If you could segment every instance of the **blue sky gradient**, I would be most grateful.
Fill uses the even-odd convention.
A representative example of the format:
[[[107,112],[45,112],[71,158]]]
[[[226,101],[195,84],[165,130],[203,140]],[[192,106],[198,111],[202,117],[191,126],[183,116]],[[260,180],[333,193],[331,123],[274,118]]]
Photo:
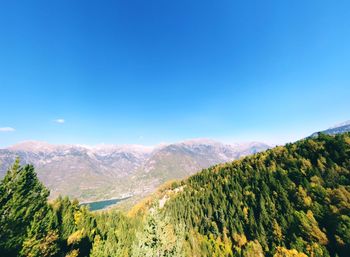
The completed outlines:
[[[47,141],[51,143],[70,143],[89,144],[108,143],[125,144],[132,143],[149,145],[201,137],[217,139],[225,142],[257,140],[272,143],[282,143],[292,141],[350,118],[350,30],[350,1],[252,1],[235,1],[231,0],[213,1],[182,0],[172,1],[156,0],[104,1],[72,0],[38,1],[11,1],[0,2],[0,124],[0,128],[12,127],[15,131],[0,131],[0,147],[31,139]],[[55,122],[61,118],[65,122]]]

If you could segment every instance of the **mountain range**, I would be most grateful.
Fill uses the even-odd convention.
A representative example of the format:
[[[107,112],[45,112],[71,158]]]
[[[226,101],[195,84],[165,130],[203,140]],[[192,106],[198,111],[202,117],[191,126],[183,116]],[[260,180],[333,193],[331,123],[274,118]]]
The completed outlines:
[[[50,189],[50,197],[55,198],[59,195],[66,195],[77,198],[81,201],[90,201],[113,198],[121,198],[127,196],[144,196],[152,192],[160,185],[169,180],[186,178],[204,168],[217,164],[235,160],[241,157],[265,150],[270,146],[259,142],[252,142],[241,144],[224,144],[212,140],[202,139],[196,139],[170,144],[165,144],[153,147],[149,147],[138,145],[99,145],[94,147],[79,145],[54,145],[43,142],[33,141],[27,141],[0,150],[0,178],[3,177],[16,158],[20,158],[21,163],[32,164],[36,167],[40,180]]]
[[[313,133],[311,136],[312,137],[313,137],[317,136],[320,132],[325,134],[332,135],[348,132],[350,131],[350,120],[336,125],[328,129],[318,132]]]
[[[165,183],[150,196],[134,205],[125,213],[120,205],[103,212],[91,212],[83,205],[66,197],[48,200],[49,191],[39,181],[34,167],[30,166],[21,167],[17,160],[0,184],[0,256],[46,256],[107,257],[111,256],[140,257],[147,256],[188,257],[192,256],[269,257],[348,257],[350,250],[350,171],[349,167],[350,151],[350,132],[337,135],[320,135],[306,138],[284,146],[280,146],[231,162],[212,166],[182,180]],[[136,147],[138,153],[148,154],[151,150],[149,159],[156,156],[155,160],[147,161],[141,165],[143,174],[152,174],[157,167],[163,168],[163,162],[156,166],[156,160],[175,154],[175,157],[194,158],[204,165],[214,160],[206,158],[208,152],[223,158],[237,154],[237,146],[228,147],[218,143],[197,140],[168,145],[153,150]],[[95,156],[108,155],[113,147],[101,149],[88,149],[84,154]],[[75,152],[69,148],[63,147],[58,151],[66,151],[75,155],[83,150]],[[39,149],[44,149],[50,152],[53,147],[49,145],[39,145]],[[135,172],[135,177],[148,184],[142,175]],[[254,152],[255,143],[243,147]],[[30,143],[28,150],[36,151],[36,144]],[[134,184],[133,188],[143,187]],[[23,145],[15,148],[24,149]],[[126,199],[121,205],[125,206]]]
[[[227,162],[268,149],[269,145],[259,142],[253,142],[237,144],[224,144],[210,139],[195,139],[175,143],[158,145],[153,147],[138,145],[98,145],[93,147],[84,145],[55,145],[38,141],[26,141],[0,150],[0,178],[4,177],[7,170],[18,156],[23,164],[33,164],[36,168],[40,180],[49,188],[51,193],[50,197],[55,198],[59,195],[67,195],[83,202],[114,198],[122,198],[128,196],[144,196],[150,194],[159,186],[169,180],[182,179],[194,174],[202,169],[207,168],[213,165]],[[331,135],[350,131],[350,120],[320,132]],[[310,137],[316,137],[319,132],[315,132]]]

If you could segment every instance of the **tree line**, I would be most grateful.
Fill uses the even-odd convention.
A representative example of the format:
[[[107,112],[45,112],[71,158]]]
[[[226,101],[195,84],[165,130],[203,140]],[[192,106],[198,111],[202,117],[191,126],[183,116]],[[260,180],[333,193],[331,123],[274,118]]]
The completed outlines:
[[[38,179],[32,165],[20,166],[18,159],[10,168],[0,184],[0,256],[132,256],[136,257],[183,256],[225,256],[246,257],[253,256],[282,257],[331,256],[346,257],[350,255],[350,133],[332,136],[320,134],[315,138],[308,138],[295,143],[277,147],[230,163],[218,165],[205,169],[185,180],[168,184],[149,200],[139,204],[128,213],[113,210],[100,212],[90,212],[86,206],[80,206],[78,201],[61,197],[52,201],[48,201],[49,192]]]

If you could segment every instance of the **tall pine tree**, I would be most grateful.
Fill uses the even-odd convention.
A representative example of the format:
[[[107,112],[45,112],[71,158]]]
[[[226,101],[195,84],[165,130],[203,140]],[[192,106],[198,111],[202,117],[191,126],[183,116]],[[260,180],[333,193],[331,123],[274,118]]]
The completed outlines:
[[[0,256],[17,256],[17,255],[21,248],[26,235],[27,230],[36,213],[47,205],[47,199],[49,192],[38,179],[36,174],[32,165],[20,166],[19,159],[17,159],[13,166],[9,170],[0,184]]]

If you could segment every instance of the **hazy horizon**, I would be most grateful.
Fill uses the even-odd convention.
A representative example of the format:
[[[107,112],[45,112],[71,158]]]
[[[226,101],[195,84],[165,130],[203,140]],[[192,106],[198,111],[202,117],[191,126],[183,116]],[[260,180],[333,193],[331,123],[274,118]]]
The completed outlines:
[[[109,145],[118,146],[132,146],[130,145],[149,147],[156,147],[162,145],[184,142],[194,140],[210,140],[218,142],[225,144],[241,144],[253,142],[257,142],[264,143],[271,146],[279,145],[283,145],[287,143],[291,143],[311,135],[312,133],[335,127],[349,121],[345,121],[343,122],[335,123],[330,126],[322,128],[315,129],[311,129],[308,131],[299,135],[295,135],[292,137],[285,137],[284,141],[269,141],[268,137],[260,136],[251,136],[247,135],[244,139],[234,137],[228,138],[217,138],[201,137],[185,138],[181,138],[177,140],[171,141],[163,141],[157,142],[153,144],[148,144],[137,142],[136,143],[130,142],[126,142],[122,143],[118,142],[101,142],[90,144],[83,142],[74,142],[50,141],[38,139],[27,139],[21,140],[8,144],[0,144],[0,149],[4,149],[18,144],[30,142],[38,142],[47,143],[53,145],[76,145],[93,148],[98,147],[102,145],[111,146]],[[13,131],[7,131],[10,132],[15,132]]]

